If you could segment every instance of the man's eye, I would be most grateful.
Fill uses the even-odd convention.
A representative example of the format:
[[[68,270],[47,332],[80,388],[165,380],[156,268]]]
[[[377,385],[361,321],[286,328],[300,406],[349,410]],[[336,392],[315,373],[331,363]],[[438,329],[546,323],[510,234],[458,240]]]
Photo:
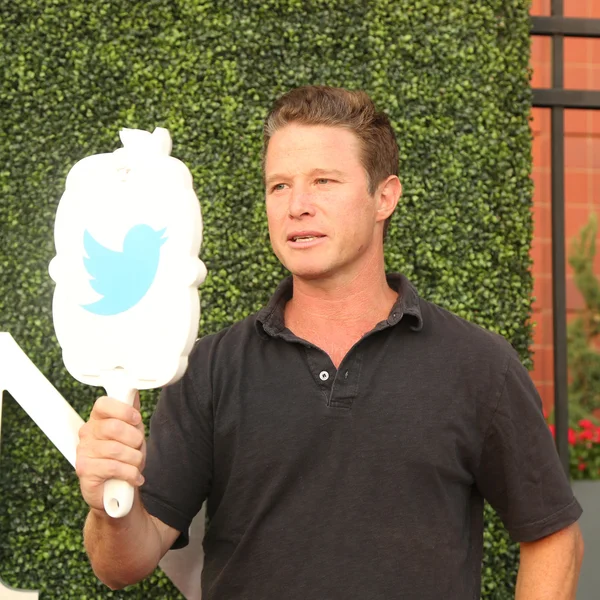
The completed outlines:
[[[316,180],[318,184],[326,184],[330,182],[332,180],[325,178],[320,178]]]
[[[279,184],[275,184],[272,188],[272,191],[279,191],[283,189],[285,185],[286,184],[280,183]]]

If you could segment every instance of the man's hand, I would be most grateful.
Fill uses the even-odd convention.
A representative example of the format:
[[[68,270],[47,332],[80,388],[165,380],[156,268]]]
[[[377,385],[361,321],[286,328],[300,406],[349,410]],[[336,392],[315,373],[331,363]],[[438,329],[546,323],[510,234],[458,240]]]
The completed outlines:
[[[578,524],[576,523],[544,538],[533,542],[521,543],[520,548],[521,561],[517,579],[516,600],[574,600],[576,596],[577,584],[583,556],[583,541]]]
[[[104,511],[103,502],[103,490],[105,481],[112,479],[123,480],[138,488],[144,481],[142,473],[145,464],[146,450],[144,427],[140,412],[139,393],[136,393],[133,407],[106,396],[100,397],[95,403],[89,419],[80,429],[76,460],[76,472],[79,478],[83,498],[92,509]]]

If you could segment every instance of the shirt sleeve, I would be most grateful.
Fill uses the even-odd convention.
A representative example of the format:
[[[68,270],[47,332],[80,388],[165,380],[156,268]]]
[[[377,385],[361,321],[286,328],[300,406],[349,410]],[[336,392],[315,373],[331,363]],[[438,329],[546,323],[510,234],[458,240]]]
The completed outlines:
[[[182,532],[172,548],[185,547],[189,541],[188,532],[191,522],[209,493],[212,477],[213,453],[213,424],[211,388],[208,375],[208,361],[203,358],[203,344],[200,340],[193,349],[187,371],[179,381],[163,389],[150,423],[150,430],[147,442],[147,457],[143,474],[146,481],[140,491],[143,504],[148,512],[166,524]]]
[[[476,484],[483,496],[499,514],[513,540],[520,542],[534,541],[558,531],[577,521],[583,511],[574,496],[557,454],[552,436],[543,416],[541,401],[529,374],[516,357],[510,357],[499,399],[484,436],[481,459],[476,475]]]

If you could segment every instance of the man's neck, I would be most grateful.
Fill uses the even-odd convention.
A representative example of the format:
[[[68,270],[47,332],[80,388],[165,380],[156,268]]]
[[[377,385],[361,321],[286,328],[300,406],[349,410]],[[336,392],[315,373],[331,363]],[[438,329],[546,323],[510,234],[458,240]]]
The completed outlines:
[[[387,318],[397,298],[398,294],[388,286],[384,271],[383,260],[376,268],[367,268],[351,277],[323,280],[306,280],[299,277],[294,277],[293,297],[287,302],[285,309],[285,324],[297,336],[312,343],[328,354],[336,369],[350,350],[362,337],[379,323]]]
[[[285,312],[286,324],[311,324],[313,328],[335,323],[336,327],[343,325],[352,328],[356,326],[360,328],[364,323],[374,324],[387,318],[398,294],[388,286],[383,266],[378,270],[373,269],[356,275],[350,278],[329,281],[313,280],[305,280],[297,277],[293,278],[293,296],[287,304]]]

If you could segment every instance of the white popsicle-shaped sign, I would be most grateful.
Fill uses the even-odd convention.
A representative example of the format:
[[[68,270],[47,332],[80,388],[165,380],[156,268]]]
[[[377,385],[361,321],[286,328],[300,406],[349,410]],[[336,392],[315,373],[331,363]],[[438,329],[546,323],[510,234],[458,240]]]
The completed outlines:
[[[176,381],[185,372],[189,353],[197,336],[200,312],[197,288],[206,276],[206,268],[198,256],[202,240],[202,222],[199,202],[193,189],[191,173],[182,162],[170,156],[171,138],[167,129],[157,128],[152,134],[146,131],[125,129],[119,132],[123,147],[111,153],[90,156],[76,163],[68,174],[65,191],[58,206],[55,225],[56,256],[51,260],[49,272],[56,285],[53,301],[54,326],[67,370],[80,382],[104,387],[109,395],[131,405],[136,390],[160,387]],[[129,512],[133,498],[132,486],[112,480],[105,485],[104,498],[105,510],[112,516],[123,516]]]

